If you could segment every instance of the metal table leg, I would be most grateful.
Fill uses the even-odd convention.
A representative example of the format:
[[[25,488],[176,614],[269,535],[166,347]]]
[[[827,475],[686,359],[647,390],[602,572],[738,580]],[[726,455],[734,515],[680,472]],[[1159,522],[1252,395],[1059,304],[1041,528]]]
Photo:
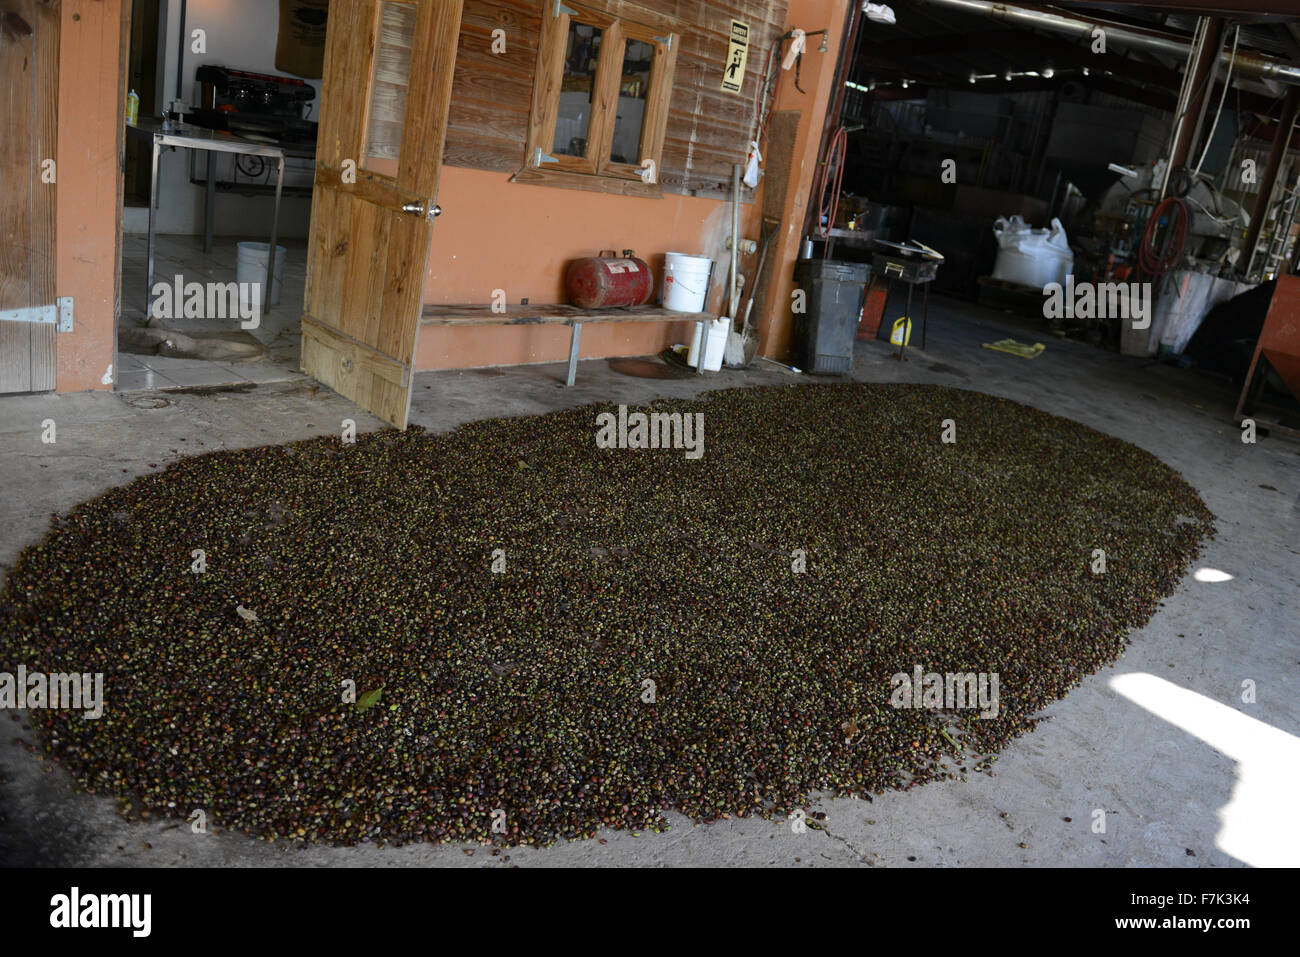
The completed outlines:
[[[572,387],[575,383],[582,325],[582,322],[572,322],[571,343],[566,383],[566,387]]]
[[[926,332],[928,325],[928,296],[929,282],[924,285],[923,323],[922,338],[922,349],[925,350],[926,346]]]
[[[909,329],[911,325],[911,307],[913,288],[913,284],[907,283],[907,292],[904,321],[904,324],[901,330],[901,340],[899,346],[899,352],[895,357],[901,361],[907,361],[905,353],[909,336]]]
[[[1251,394],[1255,385],[1256,373],[1261,351],[1257,344],[1237,404],[1234,414],[1234,420],[1239,424],[1244,417],[1249,417],[1253,404]]]
[[[263,299],[263,316],[269,311],[273,285],[275,263],[277,256],[278,223],[282,191],[282,185],[285,162],[283,155],[278,158],[277,178],[269,249],[268,255],[267,279]]]
[[[705,364],[705,354],[707,349],[708,335],[707,322],[701,319],[697,324],[700,334],[700,346],[697,352],[697,375],[703,375]]]
[[[161,146],[159,139],[155,134],[153,141],[149,214],[147,245],[147,266],[145,308],[145,325],[150,323],[152,316],[152,293],[154,281],[155,254],[156,213],[159,195],[159,165]]]
[[[204,254],[211,254],[213,246],[216,183],[215,179],[216,171],[216,154],[212,151],[206,151],[206,165],[207,177],[205,185],[204,224]]]

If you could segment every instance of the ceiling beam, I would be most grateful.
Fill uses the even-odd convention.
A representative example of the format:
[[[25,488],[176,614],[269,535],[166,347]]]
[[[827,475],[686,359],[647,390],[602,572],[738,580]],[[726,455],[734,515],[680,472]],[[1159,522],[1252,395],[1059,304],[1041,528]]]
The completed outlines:
[[[923,37],[893,38],[860,44],[859,55],[866,56],[883,54],[898,59],[915,56],[929,57],[968,53],[982,53],[1005,42],[1012,42],[1024,37],[1025,31],[1017,29],[1002,29],[973,32],[956,32]]]
[[[1098,76],[1090,76],[1077,81],[1090,88],[1172,113],[1177,104],[1177,95],[1150,85],[1135,85],[1114,77]]]
[[[965,79],[970,67],[957,72],[929,62],[931,57],[949,59],[964,52],[963,61],[990,64],[975,72],[1036,69],[1049,65],[1056,69],[1064,69],[1088,67],[1095,76],[1106,70],[1135,82],[1157,86],[1176,93],[1181,84],[1181,74],[1152,63],[1139,61],[1117,50],[1095,55],[1085,46],[1076,45],[1056,37],[1043,36],[1021,30],[1010,30],[976,34],[947,34],[935,38],[936,44],[928,50],[924,41],[894,44],[878,43],[867,44],[862,48],[857,73],[868,73],[878,62],[901,63],[911,58],[918,61],[914,69]]]
[[[1300,16],[1300,0],[1121,0],[1117,2],[1093,2],[1089,0],[1055,0],[1054,5],[1071,9],[1081,9],[1118,6],[1148,8],[1161,11],[1223,16],[1240,18],[1242,14],[1261,16]]]
[[[1053,78],[1033,77],[1013,77],[1012,81],[998,80],[983,80],[971,85],[967,78],[941,76],[936,74],[928,74],[896,64],[877,63],[873,77],[878,82],[889,82],[907,78],[912,82],[907,90],[895,89],[874,91],[876,95],[885,94],[890,98],[923,99],[928,89],[943,89],[989,95],[1058,89],[1066,83],[1077,83],[1087,88],[1167,111],[1172,111],[1177,102],[1175,94],[1150,85],[1129,83],[1118,77],[1108,77],[1094,74],[1087,77],[1058,74]]]
[[[1279,123],[1277,119],[1255,118],[1244,123],[1241,132],[1247,137],[1267,143],[1273,142],[1278,135]],[[1289,146],[1293,150],[1300,150],[1300,129],[1293,133]]]

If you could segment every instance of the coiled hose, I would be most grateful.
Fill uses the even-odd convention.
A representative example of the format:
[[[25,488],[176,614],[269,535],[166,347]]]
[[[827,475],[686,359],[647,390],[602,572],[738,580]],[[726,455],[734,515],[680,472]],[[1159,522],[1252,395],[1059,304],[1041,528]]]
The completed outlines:
[[[1143,273],[1152,277],[1162,276],[1171,271],[1180,261],[1185,244],[1190,218],[1190,211],[1184,200],[1176,197],[1168,197],[1156,206],[1149,218],[1143,235],[1138,257],[1138,264]],[[1161,220],[1167,220],[1167,224],[1161,233]]]

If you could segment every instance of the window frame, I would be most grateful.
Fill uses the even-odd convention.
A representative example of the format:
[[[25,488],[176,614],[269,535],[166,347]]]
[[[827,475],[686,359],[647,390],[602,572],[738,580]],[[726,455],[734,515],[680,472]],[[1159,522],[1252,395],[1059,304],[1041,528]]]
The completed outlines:
[[[638,7],[630,18],[593,5],[562,0],[544,0],[524,165],[511,181],[656,197],[662,196],[661,159],[675,72],[676,55],[682,33],[675,19]],[[593,86],[587,133],[587,154],[582,157],[555,154],[554,146],[570,27],[575,22],[602,30],[600,53]],[[628,40],[646,43],[654,48],[649,84],[646,92],[637,165],[614,162],[611,157]],[[652,160],[655,177],[650,182],[642,178],[642,164]],[[629,4],[619,3],[616,9],[625,10]]]

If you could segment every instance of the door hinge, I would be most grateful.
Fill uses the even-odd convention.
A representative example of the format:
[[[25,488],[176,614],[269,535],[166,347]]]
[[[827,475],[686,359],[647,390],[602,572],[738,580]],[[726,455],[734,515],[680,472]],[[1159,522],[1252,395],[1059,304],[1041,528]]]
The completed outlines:
[[[557,163],[558,159],[554,156],[547,154],[539,147],[535,149],[533,164],[535,166],[540,166],[544,163]]]
[[[38,306],[7,310],[0,310],[0,321],[20,322],[55,325],[59,333],[73,332],[73,297],[59,297],[54,305]]]

